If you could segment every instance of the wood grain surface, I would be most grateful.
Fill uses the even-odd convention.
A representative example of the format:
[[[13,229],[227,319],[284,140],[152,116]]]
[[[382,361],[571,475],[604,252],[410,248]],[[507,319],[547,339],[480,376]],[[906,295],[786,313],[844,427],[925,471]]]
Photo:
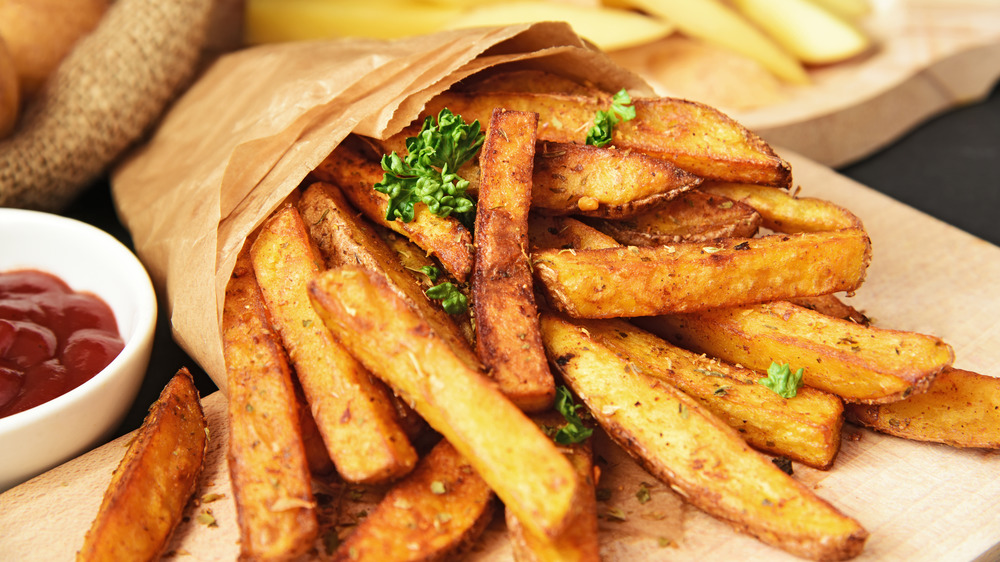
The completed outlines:
[[[789,159],[803,195],[822,197],[849,208],[863,219],[873,241],[874,255],[867,282],[850,301],[868,313],[881,326],[925,332],[942,337],[956,348],[956,366],[994,376],[1000,360],[1000,304],[994,280],[1000,279],[1000,249],[890,199],[789,151],[778,150]],[[841,452],[832,470],[823,472],[795,464],[795,476],[837,507],[858,519],[872,533],[860,560],[996,560],[1000,550],[1000,451],[964,450],[883,436],[847,425]],[[682,502],[679,496],[644,472],[604,438],[598,438],[598,452],[605,461],[601,486],[613,491],[610,501],[598,503],[603,512],[615,507],[625,513],[625,521],[601,520],[602,553],[605,560],[796,560],[734,530]],[[105,488],[131,437],[127,435],[0,495],[0,560],[67,560],[79,548]],[[182,560],[236,560],[238,536],[225,459],[226,437],[225,398],[217,392],[204,399],[211,438],[206,468],[196,497],[222,493],[218,501],[189,505],[187,515],[174,535],[167,558]],[[469,560],[511,560],[511,554],[500,517],[486,533]],[[344,517],[355,516],[369,504],[344,500],[339,509]],[[635,494],[644,482],[650,489],[652,500],[641,504]],[[207,526],[195,516],[209,509],[218,526]]]

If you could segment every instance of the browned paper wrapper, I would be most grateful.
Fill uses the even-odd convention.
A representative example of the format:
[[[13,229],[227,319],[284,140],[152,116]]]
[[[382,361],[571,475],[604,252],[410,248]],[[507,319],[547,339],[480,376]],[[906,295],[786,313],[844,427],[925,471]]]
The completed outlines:
[[[637,76],[619,67],[575,35],[565,23],[546,23],[439,33],[390,42],[360,39],[270,45],[229,54],[214,63],[171,110],[151,140],[122,164],[113,174],[112,189],[119,215],[133,237],[135,248],[159,289],[166,294],[173,331],[177,342],[201,365],[220,388],[226,388],[220,329],[223,295],[238,252],[248,234],[351,132],[381,138],[399,131],[416,117],[427,100],[462,78],[500,64],[528,65],[614,89],[625,87],[638,94],[651,95],[651,89]]]

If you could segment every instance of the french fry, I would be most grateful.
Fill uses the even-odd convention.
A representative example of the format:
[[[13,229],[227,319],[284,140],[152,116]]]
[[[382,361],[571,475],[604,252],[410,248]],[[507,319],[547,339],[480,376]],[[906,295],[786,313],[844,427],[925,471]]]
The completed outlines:
[[[388,196],[374,190],[374,185],[382,180],[384,173],[379,162],[367,159],[357,144],[349,139],[337,147],[311,174],[318,179],[338,186],[354,206],[373,222],[395,231],[407,237],[420,247],[437,258],[445,269],[460,282],[464,282],[472,270],[472,234],[454,217],[440,217],[431,213],[423,203],[416,203],[414,211],[414,221],[387,220]]]
[[[572,320],[573,324],[585,330],[591,338],[619,354],[635,371],[667,382],[700,402],[717,417],[735,429],[754,448],[825,470],[831,467],[840,447],[844,408],[839,398],[812,388],[801,388],[793,399],[785,399],[757,382],[764,376],[751,370],[727,364],[677,347],[623,320]]]
[[[871,324],[871,320],[864,314],[860,311],[842,301],[833,294],[808,297],[801,297],[787,300],[792,304],[809,309],[828,316],[845,320],[861,325],[866,326]]]
[[[447,440],[441,440],[417,465],[414,471],[393,486],[375,508],[339,546],[332,556],[333,561],[371,560],[416,561],[450,560],[469,547],[479,536],[491,520],[494,510],[494,493],[468,462]]]
[[[479,192],[475,234],[475,264],[472,279],[474,312],[476,321],[476,347],[479,357],[502,392],[523,410],[532,412],[549,409],[555,395],[555,385],[541,344],[528,253],[528,216],[532,188],[531,177],[538,115],[525,112],[511,112],[498,109],[492,115],[488,133],[481,152],[481,188]]]
[[[382,272],[401,296],[407,299],[434,328],[453,348],[454,352],[472,368],[479,368],[480,362],[459,327],[439,305],[430,301],[412,275],[403,266],[398,256],[377,233],[372,226],[357,215],[340,190],[331,184],[317,182],[305,189],[297,207],[309,231],[310,236],[326,259],[327,266],[332,267],[349,263],[361,265],[375,272]]]
[[[570,217],[555,217],[536,215],[530,215],[529,220],[529,238],[533,249],[548,249],[573,250],[610,248],[620,246],[615,239],[580,221]]]
[[[937,374],[952,363],[954,356],[952,348],[938,338],[928,335],[870,327],[831,317],[785,302],[772,303],[640,320],[641,326],[682,347],[764,372],[773,361],[804,369],[803,384],[835,394],[852,403],[880,403],[893,402],[925,390]]]
[[[786,474],[763,456],[749,448],[737,432],[707,412],[700,403],[665,383],[630,369],[628,361],[589,337],[586,331],[552,314],[542,314],[541,325],[547,351],[566,382],[586,405],[595,419],[613,439],[651,474],[669,485],[693,505],[770,545],[776,546],[798,556],[820,560],[843,560],[860,554],[868,534],[857,521],[843,514]]]
[[[469,93],[508,92],[531,92],[538,93],[593,96],[599,94],[599,90],[547,71],[529,70],[504,71],[485,76],[470,84],[461,84],[462,91]]]
[[[505,504],[533,532],[546,536],[557,536],[575,516],[580,485],[573,468],[556,447],[484,374],[468,368],[413,310],[389,288],[384,279],[361,268],[347,266],[325,272],[310,284],[310,293],[315,307],[331,331],[371,371],[384,380],[465,457]]]
[[[847,229],[862,229],[862,224],[859,218],[849,211],[830,202],[820,199],[794,196],[783,190],[761,185],[709,182],[705,182],[700,189],[705,192],[729,198],[744,203],[757,211],[763,219],[762,227],[785,233],[814,232]]]
[[[848,421],[871,428],[882,433],[913,440],[942,443],[956,447],[1000,449],[1000,379],[968,371],[948,367],[936,376],[925,392],[912,395],[902,401],[876,405],[849,404],[845,406]]]
[[[871,254],[870,240],[862,230],[777,235],[745,239],[722,239],[707,243],[681,243],[669,246],[612,248],[592,250],[540,250],[532,254],[534,272],[550,305],[573,317],[596,318],[651,316],[742,305],[788,298],[854,290],[862,283]]]
[[[321,271],[322,258],[313,246],[299,213],[290,205],[277,210],[262,227],[251,249],[253,267],[272,321],[290,357],[325,444],[339,474],[347,481],[365,483],[388,481],[408,473],[416,463],[417,455],[397,421],[393,405],[384,386],[335,341],[311,306],[307,291],[307,283]]]
[[[761,223],[761,217],[752,207],[725,197],[707,194],[692,189],[667,202],[622,220],[589,220],[589,224],[614,238],[622,245],[646,246],[671,244],[681,242],[707,242],[718,238],[731,237],[749,238],[755,236]]]
[[[300,426],[299,408],[290,367],[279,337],[271,329],[267,311],[254,274],[247,243],[238,258],[226,291],[223,313],[223,346],[226,365],[229,429],[228,464],[240,533],[241,558],[256,560],[287,560],[303,554],[312,547],[319,532],[309,466]]]
[[[189,372],[182,368],[166,385],[131,442],[122,460],[114,472],[96,516],[76,557],[79,562],[87,561],[156,560],[162,554],[175,527],[181,520],[185,506],[195,490],[202,467],[208,442],[207,426],[197,389]]]
[[[791,184],[791,167],[755,134],[716,110],[700,103],[672,98],[635,99],[636,118],[619,124],[615,127],[612,144],[619,149],[636,151],[669,161],[681,169],[706,179],[787,187]],[[538,139],[557,142],[574,142],[582,144],[598,110],[608,110],[612,96],[576,96],[549,94],[504,92],[471,94],[447,92],[432,99],[425,108],[423,115],[437,115],[442,108],[448,108],[467,122],[475,120],[486,123],[494,107],[540,113]]]
[[[595,481],[592,440],[588,438],[582,442],[559,446],[574,467],[580,482],[580,509],[573,520],[562,533],[553,538],[536,535],[527,530],[509,510],[504,514],[516,562],[596,562],[600,560]],[[565,419],[552,410],[532,416],[533,421],[544,429],[553,430],[565,424]]]

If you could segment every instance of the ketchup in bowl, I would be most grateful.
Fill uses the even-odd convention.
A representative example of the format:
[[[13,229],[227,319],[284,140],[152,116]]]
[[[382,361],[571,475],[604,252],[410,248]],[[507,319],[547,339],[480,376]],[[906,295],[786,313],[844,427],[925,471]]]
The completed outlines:
[[[94,295],[75,292],[59,278],[41,271],[20,270],[0,273],[0,417],[18,413],[57,397],[75,388],[101,371],[120,353],[124,346],[113,313],[106,303]]]

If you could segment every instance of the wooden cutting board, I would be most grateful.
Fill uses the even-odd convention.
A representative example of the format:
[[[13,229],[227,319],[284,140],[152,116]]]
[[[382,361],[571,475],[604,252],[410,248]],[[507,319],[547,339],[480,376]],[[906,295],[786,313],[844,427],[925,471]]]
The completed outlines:
[[[859,520],[872,535],[860,560],[957,561],[998,559],[1000,550],[1000,451],[967,450],[901,440],[847,425],[841,451],[833,469],[824,473],[795,464],[795,477],[843,511]],[[803,195],[823,197],[851,209],[863,219],[873,241],[873,260],[867,281],[851,302],[871,315],[879,325],[934,334],[954,345],[956,366],[996,376],[1000,357],[1000,298],[995,285],[1000,276],[1000,249],[892,200],[800,156],[781,151],[791,162]],[[625,521],[600,520],[604,560],[774,561],[796,559],[742,534],[685,504],[666,486],[657,482],[603,438],[598,440],[598,452],[607,461],[600,486],[612,489],[611,501],[598,504],[604,512],[614,507],[625,513]],[[99,506],[103,492],[131,437],[125,436],[0,495],[0,560],[68,560],[73,556]],[[197,497],[221,493],[222,500],[189,506],[187,516],[174,535],[168,557],[183,560],[235,560],[238,550],[238,538],[225,458],[226,434],[225,398],[217,392],[203,400],[211,429],[211,445]],[[512,559],[500,519],[491,526],[469,559],[491,561]],[[344,517],[354,517],[369,504],[346,501],[339,507]],[[634,496],[644,482],[650,488],[652,500],[642,504]],[[218,526],[201,524],[195,515],[210,509]]]
[[[829,66],[810,68],[811,86],[783,85],[756,63],[675,35],[649,45],[611,53],[618,63],[639,73],[661,94],[695,99],[719,108],[775,145],[789,147],[816,161],[837,168],[875,152],[931,116],[950,108],[985,98],[1000,77],[1000,5],[994,0],[872,0],[874,12],[860,23],[875,40],[877,48],[865,56]]]

